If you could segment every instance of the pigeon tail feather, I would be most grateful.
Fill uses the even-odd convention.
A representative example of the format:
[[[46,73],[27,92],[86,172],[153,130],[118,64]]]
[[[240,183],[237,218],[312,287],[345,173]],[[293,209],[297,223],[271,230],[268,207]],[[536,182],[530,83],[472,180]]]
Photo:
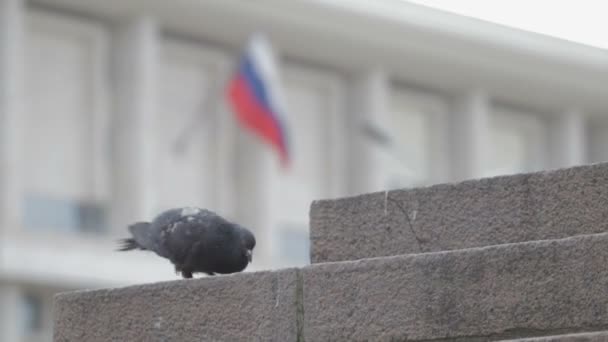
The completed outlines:
[[[138,245],[138,244],[135,239],[129,238],[125,239],[122,239],[118,241],[121,244],[117,250],[118,251],[127,251],[137,249],[146,249]]]

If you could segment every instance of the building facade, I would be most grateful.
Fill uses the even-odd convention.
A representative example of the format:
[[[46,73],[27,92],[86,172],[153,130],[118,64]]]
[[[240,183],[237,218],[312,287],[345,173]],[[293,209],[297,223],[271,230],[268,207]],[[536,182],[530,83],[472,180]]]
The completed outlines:
[[[61,291],[177,279],[170,264],[147,253],[115,253],[115,240],[125,235],[128,222],[150,219],[162,209],[183,205],[207,207],[253,228],[258,240],[251,271],[308,264],[308,211],[311,200],[405,187],[581,164],[608,160],[608,52],[407,4],[329,1],[147,0],[0,0],[0,341],[47,341],[51,339],[52,294]],[[293,162],[290,170],[282,170],[272,150],[236,124],[221,92],[250,33],[266,31],[280,56],[282,76],[286,91]]]

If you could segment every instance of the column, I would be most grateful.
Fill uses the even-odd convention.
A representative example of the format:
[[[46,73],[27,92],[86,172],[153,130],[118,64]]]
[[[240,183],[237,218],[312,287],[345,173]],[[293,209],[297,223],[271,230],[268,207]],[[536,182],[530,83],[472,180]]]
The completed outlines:
[[[237,191],[235,181],[237,176],[237,162],[238,134],[241,134],[240,129],[237,125],[234,114],[227,104],[224,94],[225,87],[232,74],[232,68],[222,63],[218,63],[217,77],[215,84],[216,91],[211,94],[216,98],[214,107],[215,117],[215,122],[217,126],[216,137],[216,155],[215,160],[217,164],[215,171],[216,177],[216,183],[215,188],[217,208],[225,215],[230,216],[236,216],[237,201],[241,194]]]
[[[586,130],[585,117],[580,110],[572,109],[563,112],[558,117],[554,119],[550,126],[549,138],[550,162],[550,168],[556,168],[569,167],[585,163],[586,159]]]
[[[380,191],[386,187],[383,171],[383,163],[382,152],[390,148],[390,134],[387,126],[390,120],[388,108],[388,104],[390,93],[390,82],[385,72],[380,69],[374,69],[357,76],[351,91],[350,97],[351,111],[354,117],[349,132],[351,149],[349,153],[349,172],[348,193],[356,194]]]
[[[155,110],[157,106],[157,84],[159,65],[159,29],[155,20],[149,17],[137,17],[120,28],[117,34],[117,41],[114,70],[116,104],[113,121],[113,138],[112,191],[113,195],[112,222],[116,230],[123,231],[126,224],[138,220],[150,220],[156,214],[155,201],[156,196],[155,185],[155,135],[157,131]]]
[[[599,118],[593,118],[587,127],[589,143],[588,141],[587,161],[591,163],[605,162],[608,161],[608,149],[605,148],[608,146],[608,121],[604,116]]]
[[[450,139],[452,180],[461,180],[482,177],[487,156],[488,136],[488,124],[490,112],[490,104],[487,94],[480,90],[473,90],[461,95],[456,99],[451,118],[451,130]]]
[[[22,93],[23,67],[24,5],[22,0],[0,0],[0,230],[15,229],[19,226],[22,200],[21,195],[20,163],[21,129],[20,120],[22,109]]]
[[[17,285],[9,284],[0,284],[0,341],[20,341],[22,336],[21,329],[22,323],[19,319],[23,316],[20,313],[20,290]]]
[[[254,251],[253,266],[257,269],[264,269],[275,262],[271,259],[275,253],[275,240],[272,215],[275,186],[276,182],[273,182],[273,177],[277,172],[278,162],[273,150],[264,142],[252,133],[238,126],[237,146],[237,166],[233,173],[237,176],[236,185],[236,220],[243,225],[253,231],[257,243]]]

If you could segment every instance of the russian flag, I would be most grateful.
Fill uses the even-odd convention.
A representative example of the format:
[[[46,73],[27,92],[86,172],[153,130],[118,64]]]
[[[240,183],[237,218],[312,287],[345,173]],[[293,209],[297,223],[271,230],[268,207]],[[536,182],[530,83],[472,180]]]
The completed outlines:
[[[228,84],[227,93],[228,100],[240,123],[255,133],[275,148],[283,166],[287,166],[290,157],[288,148],[285,115],[284,97],[281,91],[277,65],[269,42],[261,34],[255,34],[250,40],[244,54],[239,61],[238,69]]]

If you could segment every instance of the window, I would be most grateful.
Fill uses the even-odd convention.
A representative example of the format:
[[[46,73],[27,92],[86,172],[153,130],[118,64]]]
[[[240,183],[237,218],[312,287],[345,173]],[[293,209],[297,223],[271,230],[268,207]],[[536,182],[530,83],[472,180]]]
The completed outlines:
[[[57,231],[76,232],[74,231],[102,232],[106,226],[106,214],[105,209],[101,204],[93,202],[89,203],[82,201],[72,201],[60,198],[45,197],[40,195],[28,194],[25,199],[25,206],[24,210],[27,214],[24,218],[24,226],[30,229],[40,230],[51,229]]]
[[[289,144],[292,160],[289,170],[284,171],[277,166],[271,177],[273,213],[273,237],[281,266],[303,265],[309,263],[309,251],[308,214],[310,205],[313,200],[334,195],[339,187],[335,187],[345,178],[335,173],[335,160],[339,160],[340,148],[339,139],[343,125],[338,125],[340,94],[340,85],[336,78],[307,68],[292,67],[284,70],[283,77],[286,91],[287,125],[289,132]]]
[[[600,120],[595,118],[588,124],[589,133],[588,131],[588,147],[589,154],[588,161],[593,163],[604,162],[608,161],[608,149],[605,147],[608,146],[608,123],[603,116]]]
[[[525,113],[498,107],[489,119],[489,148],[484,176],[490,176],[534,171],[542,169],[546,164],[546,144],[547,126],[540,117],[529,113]]]
[[[279,228],[278,232],[280,244],[279,245],[279,257],[286,262],[293,266],[302,266],[309,263],[310,257],[309,235],[306,226],[295,224],[285,224]]]
[[[445,111],[443,102],[437,97],[397,86],[391,93],[389,111],[389,132],[392,142],[391,146],[384,151],[385,164],[383,166],[385,174],[387,188],[401,188],[428,184],[444,178],[446,174],[443,164],[447,156],[444,144],[444,115]]]
[[[26,335],[33,334],[37,333],[41,331],[43,327],[43,314],[44,304],[43,300],[40,296],[30,293],[26,293],[21,296],[20,315],[21,313],[22,330]]]
[[[96,24],[41,12],[31,12],[27,19],[26,71],[25,88],[28,99],[23,120],[24,128],[23,152],[24,160],[24,225],[28,228],[40,229],[87,230],[99,231],[103,226],[104,204],[107,192],[106,176],[107,172],[105,151],[108,136],[106,111],[105,78],[107,71],[105,52],[105,30]]]
[[[213,54],[203,48],[173,41],[165,41],[162,55],[160,89],[160,109],[157,113],[159,132],[157,136],[158,158],[158,179],[159,193],[163,193],[158,204],[161,210],[176,206],[191,206],[214,207],[216,196],[216,169],[219,158],[226,158],[230,156],[215,153],[220,135],[215,131],[218,127],[217,113],[221,102],[223,87],[220,80],[224,68],[221,62],[221,57]]]

